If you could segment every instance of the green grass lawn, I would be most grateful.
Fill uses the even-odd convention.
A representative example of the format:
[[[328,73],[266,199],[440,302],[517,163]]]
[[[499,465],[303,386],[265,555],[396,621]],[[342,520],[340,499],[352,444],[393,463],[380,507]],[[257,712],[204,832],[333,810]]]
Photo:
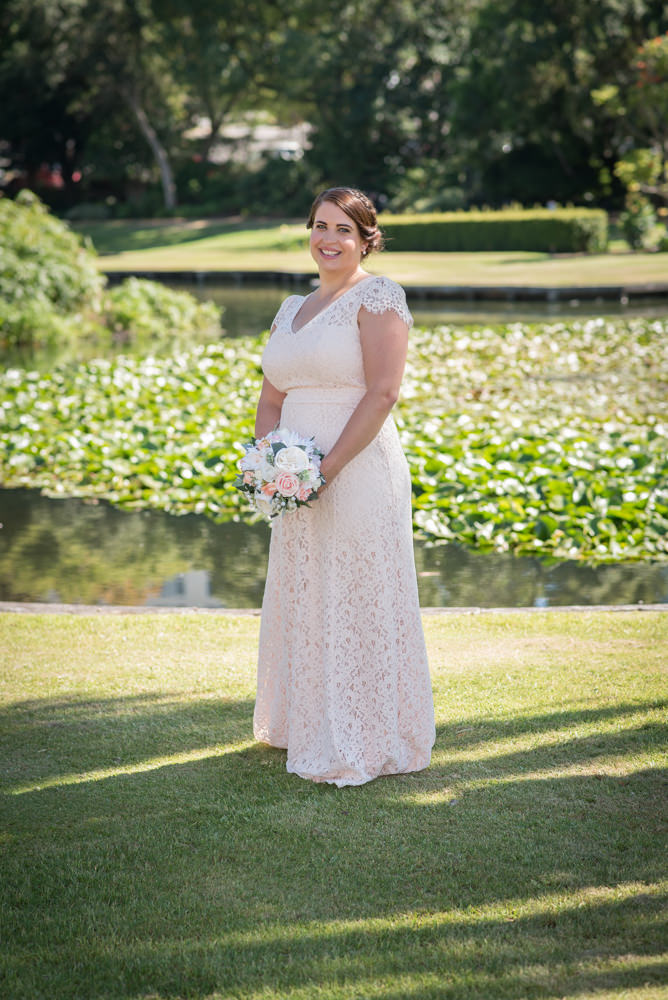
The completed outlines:
[[[248,222],[155,220],[151,221],[118,221],[80,225],[75,228],[90,237],[103,258],[100,264],[108,271],[160,271],[169,270],[258,271],[265,270],[316,274],[316,268],[307,250],[308,240],[303,223]],[[570,286],[636,284],[668,281],[668,254],[616,252],[594,255],[551,256],[547,253],[513,252],[446,253],[388,253],[369,259],[369,271],[385,274],[406,285],[433,285]]]
[[[211,615],[0,615],[1,910],[0,995],[8,1000],[122,999],[383,1000],[574,998],[654,1000],[665,996],[667,942],[661,919],[665,890],[666,783],[661,744],[668,616],[657,613],[555,613],[425,616],[439,733],[431,767],[420,774],[378,779],[367,786],[337,790],[286,774],[284,752],[254,743],[251,728],[258,618]]]

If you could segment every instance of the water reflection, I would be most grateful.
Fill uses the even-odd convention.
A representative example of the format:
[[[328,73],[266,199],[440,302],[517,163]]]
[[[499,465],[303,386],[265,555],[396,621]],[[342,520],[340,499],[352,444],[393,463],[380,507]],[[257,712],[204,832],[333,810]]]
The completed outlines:
[[[626,306],[618,301],[600,300],[575,302],[469,301],[426,299],[412,294],[408,288],[408,301],[417,324],[429,326],[446,323],[481,324],[520,322],[543,322],[599,316],[666,316],[668,305],[665,299],[634,299]],[[283,283],[216,283],[207,281],[200,284],[165,282],[170,286],[188,290],[201,299],[211,299],[221,307],[222,337],[255,336],[268,329],[283,299],[291,293],[305,294],[312,290],[313,285],[287,280]],[[102,348],[95,342],[80,341],[35,348],[27,346],[3,351],[3,361],[8,366],[26,367],[44,371],[57,365],[81,363],[103,355],[107,357],[124,354],[168,356],[176,346],[192,346],[192,338],[183,341],[176,334],[163,342],[111,343]]]
[[[211,594],[211,582],[210,573],[206,570],[194,570],[190,569],[164,582],[158,596],[150,598],[144,603],[149,606],[162,606],[212,608],[221,607],[223,603]]]
[[[599,316],[636,316],[657,317],[666,315],[668,304],[664,298],[636,298],[627,302],[605,299],[552,301],[428,299],[407,289],[408,302],[417,325],[433,325],[447,323],[486,324],[520,322],[544,322],[573,319],[584,319]],[[290,294],[308,294],[314,287],[313,283],[247,283],[236,285],[229,283],[207,281],[196,285],[181,284],[172,286],[187,289],[199,298],[213,300],[223,308],[223,323],[228,336],[253,335],[268,329],[283,299]]]
[[[215,523],[200,515],[178,517],[159,511],[123,512],[104,502],[47,498],[28,490],[6,490],[0,494],[0,600],[95,604],[247,608],[261,605],[270,529],[265,524]],[[428,548],[416,543],[415,554],[422,607],[521,607],[578,604],[668,603],[668,565],[627,564],[590,567],[571,562],[546,566],[536,559],[519,559],[506,554],[483,555],[453,546]]]

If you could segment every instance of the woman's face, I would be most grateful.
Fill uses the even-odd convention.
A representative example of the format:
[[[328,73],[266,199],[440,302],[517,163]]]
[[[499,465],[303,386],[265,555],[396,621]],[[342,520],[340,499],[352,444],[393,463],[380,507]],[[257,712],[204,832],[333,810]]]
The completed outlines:
[[[357,225],[345,212],[332,202],[324,201],[317,210],[310,236],[310,252],[319,269],[328,272],[338,272],[353,271],[359,266],[362,253],[366,245],[360,235]]]

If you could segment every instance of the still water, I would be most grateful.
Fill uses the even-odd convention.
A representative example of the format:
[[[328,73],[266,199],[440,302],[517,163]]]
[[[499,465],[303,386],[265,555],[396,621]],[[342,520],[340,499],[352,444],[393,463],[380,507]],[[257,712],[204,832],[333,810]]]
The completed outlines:
[[[527,302],[481,301],[472,302],[460,301],[429,300],[412,295],[408,289],[408,302],[417,325],[432,326],[447,323],[480,324],[523,322],[545,322],[601,316],[637,316],[654,317],[665,316],[668,311],[668,302],[664,299],[636,299],[625,305],[618,301]],[[208,281],[200,284],[165,282],[172,287],[190,292],[199,298],[213,300],[221,309],[222,337],[256,336],[268,329],[283,299],[291,293],[306,294],[314,288],[311,284],[283,283],[236,284]],[[100,344],[79,341],[74,344],[60,344],[37,348],[30,347],[16,348],[3,352],[3,363],[7,366],[25,367],[45,371],[57,365],[81,363],[100,356]],[[104,355],[109,357],[120,354],[166,356],[174,349],[175,340],[135,344],[121,339],[104,347]],[[192,346],[192,341],[185,343],[177,338],[178,346]]]
[[[251,608],[260,606],[263,590],[270,530],[266,524],[216,523],[201,515],[174,516],[160,511],[124,512],[104,502],[46,498],[31,490],[0,490],[0,600],[11,601],[149,606]],[[558,605],[668,603],[668,565],[629,564],[588,567],[571,561],[548,566],[533,558],[517,558],[507,554],[480,554],[451,545],[428,548],[416,541],[415,552],[421,606],[426,607],[540,607]]]
[[[635,299],[626,303],[615,300],[577,300],[556,302],[540,301],[477,301],[428,299],[412,294],[409,287],[407,293],[408,303],[417,325],[429,326],[447,323],[482,324],[524,322],[546,322],[571,319],[584,319],[599,316],[637,316],[654,317],[665,316],[668,311],[668,301],[659,298]],[[294,284],[243,284],[217,283],[208,281],[201,284],[172,284],[172,287],[187,290],[201,299],[211,299],[223,308],[223,325],[228,336],[253,335],[268,329],[283,299],[290,294],[308,294],[315,287],[314,283]]]

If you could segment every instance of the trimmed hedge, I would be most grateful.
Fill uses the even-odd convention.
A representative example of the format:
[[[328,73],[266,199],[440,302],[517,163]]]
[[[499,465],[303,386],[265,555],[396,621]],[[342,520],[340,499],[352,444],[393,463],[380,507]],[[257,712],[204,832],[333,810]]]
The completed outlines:
[[[455,212],[451,213],[394,216],[385,214],[380,216],[379,222],[387,240],[387,249],[394,251],[449,251],[456,252],[521,250],[543,252],[604,252],[607,246],[608,234],[608,220],[605,211],[598,209],[553,209]]]

